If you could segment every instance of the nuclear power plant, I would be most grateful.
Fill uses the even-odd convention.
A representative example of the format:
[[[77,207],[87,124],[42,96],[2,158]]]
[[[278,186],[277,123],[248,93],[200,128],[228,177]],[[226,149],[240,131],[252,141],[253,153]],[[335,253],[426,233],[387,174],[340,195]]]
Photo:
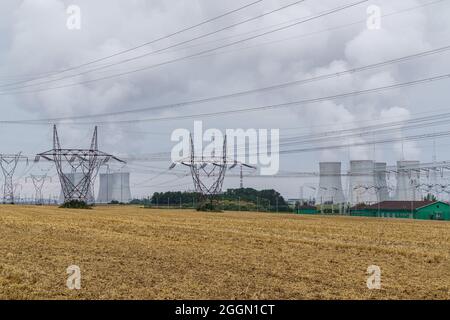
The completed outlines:
[[[126,203],[132,200],[131,196],[130,185],[130,172],[118,172],[116,173],[108,173],[100,174],[99,192],[97,199],[97,203],[109,203],[112,201],[117,201],[122,203]]]
[[[320,204],[334,203],[335,204],[346,203],[353,204],[372,204],[389,200],[404,201],[417,201],[422,200],[422,194],[419,188],[420,184],[420,161],[398,161],[396,166],[389,166],[384,162],[375,162],[371,160],[353,160],[349,162],[349,169],[347,173],[343,173],[341,162],[323,162],[319,163],[319,180],[316,197],[316,202]],[[395,173],[396,186],[393,188],[388,185],[388,174]],[[343,187],[342,177],[346,177],[347,187],[345,191]]]
[[[377,201],[377,191],[375,187],[375,165],[373,161],[369,160],[356,160],[350,161],[349,184],[349,201],[352,203],[373,203]]]
[[[389,194],[389,188],[387,184],[387,164],[383,162],[376,162],[375,165],[374,169],[375,171],[374,176],[375,188],[377,196],[377,201],[382,202],[382,201],[386,201],[390,199]]]
[[[320,170],[320,177],[317,198],[318,203],[345,203],[345,198],[342,186],[341,175],[341,162],[323,162],[319,164]]]
[[[420,161],[397,161],[397,184],[396,189],[395,200],[404,201],[413,201],[420,200],[421,196],[418,189],[420,176],[420,170],[415,169],[420,165]]]
[[[94,191],[90,189],[88,198],[90,203],[97,203],[104,204],[109,203],[113,201],[117,201],[122,203],[126,203],[132,200],[130,186],[130,172],[121,172],[117,173],[104,173],[99,175],[100,179],[99,182],[99,189],[97,199],[95,202]],[[83,177],[83,173],[68,173],[65,174],[74,185],[78,185]],[[64,196],[61,189],[59,200],[60,204],[64,202]]]

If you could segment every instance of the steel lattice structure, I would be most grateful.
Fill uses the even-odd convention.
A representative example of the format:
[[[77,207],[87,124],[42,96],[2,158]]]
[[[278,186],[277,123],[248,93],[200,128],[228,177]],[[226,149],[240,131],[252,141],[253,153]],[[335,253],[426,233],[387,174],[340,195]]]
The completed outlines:
[[[42,158],[55,163],[61,186],[64,197],[64,202],[76,200],[85,202],[89,202],[89,193],[93,188],[93,184],[97,175],[99,168],[110,160],[114,160],[119,162],[126,163],[124,161],[110,154],[98,150],[97,127],[95,127],[90,148],[88,149],[65,149],[61,148],[56,125],[53,126],[53,149],[36,155],[35,161],[37,162]],[[81,173],[81,178],[77,182],[73,177],[75,173]],[[72,175],[66,173],[64,172],[70,172]]]
[[[194,184],[195,191],[206,196],[214,196],[220,193],[222,190],[223,183],[227,167],[226,137],[225,135],[223,146],[222,156],[217,157],[213,154],[209,159],[204,159],[203,154],[200,156],[196,156],[192,136],[190,137],[191,147],[191,152],[189,165]],[[208,184],[206,180],[212,178],[213,182]]]
[[[31,179],[35,189],[35,204],[42,205],[44,201],[43,200],[43,192],[42,192],[45,181],[48,179],[51,181],[51,178],[46,175],[48,174],[36,175],[30,174],[29,178]]]
[[[202,155],[196,155],[192,135],[190,135],[190,157],[171,164],[169,169],[173,169],[178,164],[186,166],[190,168],[190,172],[194,183],[194,189],[201,197],[200,201],[204,201],[207,198],[211,199],[222,191],[223,182],[228,165],[227,156],[227,150],[226,135],[224,138],[222,153],[221,155],[217,156],[213,153],[210,157],[205,158],[202,151]]]
[[[2,170],[4,176],[3,197],[3,203],[14,204],[14,194],[15,188],[13,183],[13,179],[14,173],[17,167],[18,162],[23,160],[27,161],[28,166],[28,158],[21,155],[21,152],[16,154],[0,154],[0,166]]]
[[[186,166],[190,168],[190,172],[194,183],[194,190],[201,196],[203,201],[209,198],[211,200],[216,196],[222,192],[223,184],[227,169],[232,169],[238,165],[240,165],[241,170],[240,175],[241,180],[240,183],[242,188],[243,183],[242,179],[242,166],[254,169],[257,169],[255,167],[233,160],[227,159],[227,136],[225,135],[223,140],[222,153],[216,156],[214,150],[210,157],[205,157],[203,153],[200,155],[195,154],[195,148],[192,136],[190,135],[190,157],[172,164],[169,169],[173,169],[178,164]]]

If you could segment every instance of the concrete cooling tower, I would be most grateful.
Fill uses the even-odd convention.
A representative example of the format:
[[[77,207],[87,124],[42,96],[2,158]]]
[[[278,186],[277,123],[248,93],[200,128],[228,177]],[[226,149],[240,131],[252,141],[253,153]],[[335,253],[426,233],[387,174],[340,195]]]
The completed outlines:
[[[352,204],[367,203],[377,203],[377,194],[374,173],[375,165],[373,161],[369,160],[356,160],[354,161],[350,161],[349,190],[349,199]]]
[[[75,186],[83,179],[84,175],[83,173],[65,173],[66,176]],[[92,190],[89,191],[88,203],[94,203],[95,199]],[[59,203],[64,203],[64,195],[61,189],[59,200]]]
[[[419,170],[413,169],[420,165],[420,161],[397,161],[397,183],[396,190],[395,199],[399,201],[417,201],[421,200],[421,193],[418,189],[420,174]]]
[[[375,171],[375,175],[374,175],[377,197],[377,201],[381,202],[389,200],[389,191],[387,183],[386,174],[387,176],[387,164],[385,163],[380,162],[376,162],[374,166]]]
[[[320,174],[319,187],[317,195],[317,201],[320,203],[345,203],[345,199],[342,187],[341,176],[341,162],[323,162],[319,163],[320,169]]]
[[[121,173],[114,173],[100,174],[100,183],[99,192],[97,200],[97,203],[109,203],[112,201],[117,201],[121,202],[126,203],[132,200],[131,196],[130,185],[130,173],[119,172]]]

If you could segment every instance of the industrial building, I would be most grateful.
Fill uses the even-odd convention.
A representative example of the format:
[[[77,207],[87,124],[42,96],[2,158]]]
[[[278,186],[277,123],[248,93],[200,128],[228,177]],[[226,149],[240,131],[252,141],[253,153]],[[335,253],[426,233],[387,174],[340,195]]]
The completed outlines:
[[[384,162],[376,162],[374,165],[374,177],[375,189],[377,196],[377,202],[381,202],[389,200],[389,189],[387,183],[387,164]]]
[[[100,174],[100,178],[99,191],[97,199],[97,203],[109,203],[112,201],[117,201],[123,203],[127,203],[132,200],[131,196],[130,183],[130,172],[116,172],[114,173],[108,173]]]
[[[375,170],[375,163],[371,160],[354,160],[350,161],[349,184],[349,198],[350,203],[373,203],[377,202],[377,193],[374,174]]]
[[[319,162],[319,183],[317,188],[317,197],[315,206],[308,205],[297,208],[297,214],[327,214],[378,217],[404,218],[434,220],[450,220],[450,205],[445,202],[433,200],[423,201],[423,190],[420,189],[421,165],[419,161],[398,161],[396,166],[389,166],[384,162],[375,162],[371,160],[352,160],[349,164],[349,170],[347,174],[341,174],[341,162]],[[341,177],[347,176],[348,187],[347,192],[348,196],[345,200]],[[389,187],[389,173],[395,173],[395,187]]]
[[[308,205],[302,205],[297,208],[297,213],[300,214],[317,214],[319,212],[316,206]]]
[[[345,199],[344,194],[342,187],[341,175],[341,162],[322,162],[319,164],[320,170],[319,187],[317,193],[317,201],[322,204],[327,203],[345,203]]]
[[[430,220],[450,220],[450,204],[439,201],[384,201],[379,203],[368,206],[357,206],[350,208],[350,215],[355,216],[380,217],[403,218]]]
[[[386,162],[375,162],[371,160],[352,160],[349,164],[349,169],[347,175],[341,172],[341,162],[319,162],[319,181],[318,186],[312,189],[316,189],[316,203],[321,204],[340,204],[347,203],[352,205],[361,204],[372,204],[389,200],[406,201],[418,201],[422,200],[422,193],[420,179],[420,161],[398,161],[396,166],[392,166],[388,167]],[[388,174],[395,173],[395,177],[396,185],[391,188],[388,184]],[[343,189],[342,176],[347,176],[347,187],[344,193]]]
[[[397,161],[397,175],[396,180],[397,182],[395,196],[395,200],[400,201],[417,201],[421,200],[421,194],[418,189],[420,176],[420,170],[414,169],[420,165],[420,161]]]
[[[426,220],[443,220],[450,221],[450,205],[447,203],[439,201],[384,201],[375,204],[369,205],[360,204],[350,208],[343,214],[352,216],[369,217],[394,218],[402,218]],[[328,214],[319,206],[303,206],[298,208],[297,213],[300,214]]]

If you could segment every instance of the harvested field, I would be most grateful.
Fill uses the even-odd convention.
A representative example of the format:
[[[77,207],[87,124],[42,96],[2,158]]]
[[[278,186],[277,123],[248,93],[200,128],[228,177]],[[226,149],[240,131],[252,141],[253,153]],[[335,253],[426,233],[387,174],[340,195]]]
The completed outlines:
[[[158,210],[133,207],[98,207],[92,210],[73,210],[49,207],[0,206],[0,298],[5,299],[351,299],[450,299],[450,222],[342,217],[329,217],[247,213],[201,213],[185,210]],[[382,290],[368,290],[366,269],[370,265],[379,265],[382,272]],[[81,290],[68,290],[66,268],[70,265],[78,265],[81,269]]]

